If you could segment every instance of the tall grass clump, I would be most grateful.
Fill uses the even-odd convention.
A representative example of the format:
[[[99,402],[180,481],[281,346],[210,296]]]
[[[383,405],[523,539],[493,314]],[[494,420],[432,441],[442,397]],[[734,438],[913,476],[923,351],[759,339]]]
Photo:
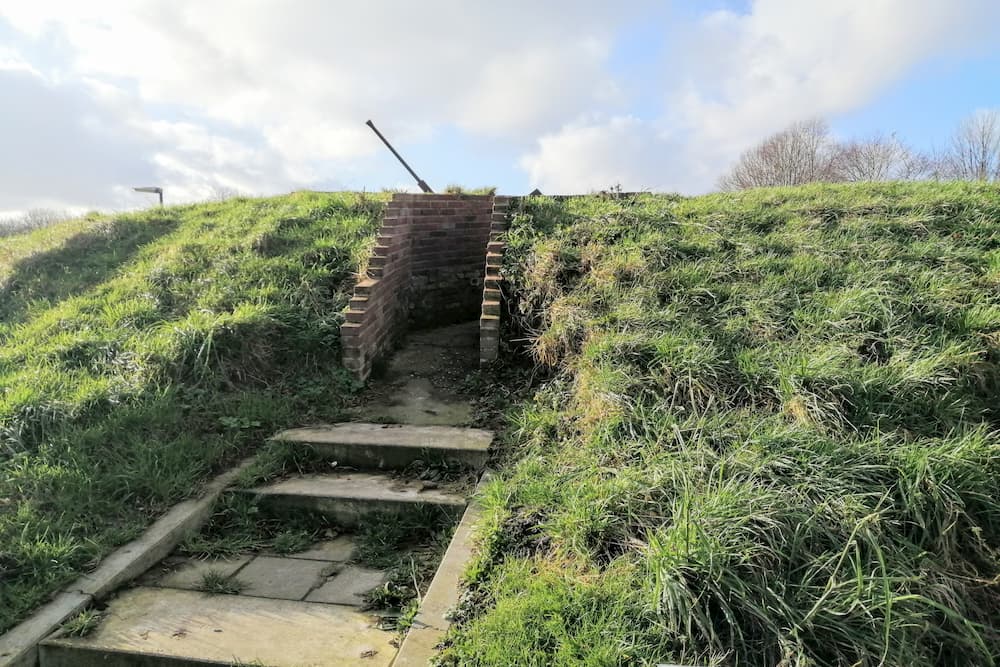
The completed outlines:
[[[114,547],[135,536],[170,504],[197,491],[202,479],[244,455],[276,429],[309,419],[336,419],[343,397],[355,388],[339,362],[339,327],[362,252],[375,232],[386,196],[304,193],[268,199],[243,198],[115,216],[91,216],[5,238],[0,244],[0,628],[3,632]]]
[[[444,658],[445,664],[534,665],[714,664],[719,665],[992,665],[1000,654],[1000,284],[1000,191],[988,185],[945,183],[805,186],[686,198],[659,196],[528,199],[514,217],[505,269],[515,332],[550,379],[509,419],[509,467],[486,490],[487,515],[464,606]]]

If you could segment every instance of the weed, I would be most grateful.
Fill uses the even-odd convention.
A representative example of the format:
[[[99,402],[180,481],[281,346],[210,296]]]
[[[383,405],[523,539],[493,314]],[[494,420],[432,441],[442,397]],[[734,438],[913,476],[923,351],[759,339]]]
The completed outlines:
[[[199,590],[212,594],[238,595],[244,588],[244,584],[235,577],[230,577],[219,571],[211,570],[205,572],[199,585]]]
[[[280,533],[274,537],[272,545],[273,550],[280,554],[291,554],[303,551],[309,547],[314,541],[314,534],[308,531],[302,530],[287,530]]]
[[[387,570],[386,584],[369,592],[366,597],[366,607],[374,609],[411,610],[397,621],[397,629],[403,632],[415,613],[415,603],[427,588],[447,547],[453,527],[453,519],[430,508],[419,508],[409,512],[376,515],[355,534],[355,560],[370,567]]]
[[[419,506],[411,510],[389,513],[377,513],[359,527],[355,535],[356,550],[355,557],[359,562],[374,568],[386,568],[396,565],[401,554],[409,548],[440,542],[444,533],[453,522],[453,517],[433,507]]]
[[[206,558],[228,557],[270,549],[283,554],[293,553],[304,550],[321,537],[329,539],[337,535],[337,529],[329,524],[325,517],[307,512],[281,513],[263,513],[253,497],[240,493],[231,493],[223,496],[217,504],[214,514],[201,532],[187,539],[180,547],[181,552],[195,557]]]
[[[88,635],[98,627],[102,618],[102,613],[94,609],[89,609],[81,612],[65,622],[63,628],[66,635],[72,637],[83,637]]]

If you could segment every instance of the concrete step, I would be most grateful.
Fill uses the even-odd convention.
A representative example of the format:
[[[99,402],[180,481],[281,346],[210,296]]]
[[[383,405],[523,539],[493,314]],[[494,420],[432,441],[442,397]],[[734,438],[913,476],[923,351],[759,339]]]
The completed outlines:
[[[39,645],[39,667],[124,667],[256,664],[278,667],[299,667],[309,665],[346,665],[389,666],[395,658],[394,633],[378,629],[376,617],[349,606],[233,595],[213,595],[187,590],[142,587],[124,591],[110,603],[96,629],[84,637],[55,636]]]
[[[291,429],[277,434],[271,440],[303,444],[319,451],[322,456],[343,466],[365,469],[402,469],[416,461],[458,463],[478,469],[485,465],[493,435],[490,431],[475,429],[440,426],[416,426],[362,423],[342,423],[333,425]]]
[[[323,474],[306,475],[283,480],[264,486],[239,492],[255,495],[262,508],[283,511],[310,511],[324,515],[339,525],[348,528],[356,527],[373,513],[396,513],[420,506],[436,507],[447,514],[457,517],[468,504],[464,495],[419,480],[399,479],[376,473],[343,471]]]

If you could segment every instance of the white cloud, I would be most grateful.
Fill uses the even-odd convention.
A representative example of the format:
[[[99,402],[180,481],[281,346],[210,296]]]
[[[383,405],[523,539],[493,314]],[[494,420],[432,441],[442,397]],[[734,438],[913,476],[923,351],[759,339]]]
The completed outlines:
[[[142,138],[123,130],[106,108],[95,102],[84,86],[54,86],[32,71],[22,70],[0,70],[0,90],[4,90],[4,102],[0,106],[0,131],[2,135],[3,157],[0,161],[0,209],[24,209],[36,207],[64,208],[91,202],[112,203],[110,187],[113,183],[151,177],[153,171],[141,154]]]
[[[677,147],[646,123],[632,116],[621,116],[602,121],[574,123],[540,139],[537,152],[522,158],[522,166],[529,174],[531,184],[548,194],[566,194],[581,191],[601,190],[617,185],[632,191],[661,189],[677,175],[670,169],[676,158]]]
[[[708,191],[741,151],[791,122],[812,116],[829,116],[859,108],[925,60],[937,54],[977,48],[996,36],[1000,5],[993,0],[843,0],[836,2],[805,2],[801,0],[757,0],[746,15],[725,11],[712,13],[687,30],[677,30],[671,62],[664,67],[664,111],[659,117],[642,122],[629,118],[587,124],[571,123],[540,138],[534,150],[521,161],[535,184],[560,190],[601,187],[618,182],[630,188],[652,187],[687,192]]]
[[[420,4],[383,0],[352,4],[302,0],[293,3],[276,0],[169,0],[78,2],[74,0],[38,0],[0,5],[0,19],[34,40],[60,43],[65,62],[35,64],[55,82],[57,73],[74,81],[86,80],[93,95],[118,116],[123,133],[144,135],[157,149],[143,154],[159,178],[187,197],[217,182],[270,191],[355,175],[360,163],[383,150],[362,122],[371,117],[399,144],[430,139],[441,128],[450,126],[526,146],[541,132],[555,130],[582,110],[614,110],[623,101],[604,65],[617,27],[625,20],[622,8],[597,1],[536,3],[522,0],[496,5],[471,6],[457,0],[428,0]],[[654,4],[652,0],[629,2],[636,12]],[[0,191],[0,206],[8,205]]]
[[[323,0],[100,0],[37,0],[0,5],[0,19],[33,44],[31,61],[11,49],[0,49],[1,91],[22,94],[17,118],[0,125],[0,144],[15,146],[1,170],[24,172],[0,184],[0,209],[18,209],[44,198],[85,205],[120,205],[124,185],[155,180],[179,198],[199,198],[220,187],[265,193],[318,184],[382,185],[370,182],[375,157],[390,159],[362,123],[372,117],[397,145],[436,141],[453,129],[521,152],[520,166],[542,190],[575,191],[612,185],[697,191],[711,188],[720,172],[749,144],[801,116],[838,113],[860,107],[927,57],[983,43],[1000,15],[996,0],[845,0],[839,1],[757,0],[746,15],[722,11],[662,28],[672,45],[672,59],[663,65],[662,79],[643,82],[658,93],[662,106],[641,117],[633,107],[635,88],[618,79],[611,65],[623,25],[640,21],[661,5],[654,0],[469,3],[457,0],[330,2]],[[32,131],[34,108],[54,132],[52,139]]]
[[[837,2],[802,2],[798,0],[758,0],[747,16],[721,11],[707,17],[697,31],[680,45],[694,61],[676,90],[667,95],[668,108],[676,109],[678,120],[698,130],[707,140],[725,141],[739,147],[804,116],[835,114],[856,109],[931,55],[982,42],[1000,16],[1000,6],[992,0],[853,0]]]
[[[499,55],[486,64],[484,71],[469,81],[467,91],[460,97],[456,121],[466,128],[489,134],[512,135],[549,128],[567,118],[576,116],[582,108],[589,109],[620,105],[625,101],[615,82],[603,69],[609,50],[609,44],[596,40],[582,40],[561,46],[544,45]]]

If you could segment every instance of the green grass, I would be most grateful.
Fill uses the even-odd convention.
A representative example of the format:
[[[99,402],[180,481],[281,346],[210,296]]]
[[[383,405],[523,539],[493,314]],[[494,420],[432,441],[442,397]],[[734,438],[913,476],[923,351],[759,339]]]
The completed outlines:
[[[417,613],[420,596],[427,590],[450,541],[454,528],[454,518],[443,513],[437,508],[418,506],[407,512],[377,513],[365,521],[355,533],[355,561],[367,567],[384,570],[386,574],[386,583],[366,594],[366,607],[373,609],[395,609],[402,613],[394,622],[394,628],[384,624],[382,629],[394,629],[404,633]]]
[[[281,197],[175,207],[117,216],[93,216],[3,239],[0,250],[0,632],[4,631],[112,549],[136,535],[171,504],[195,492],[206,477],[247,454],[277,429],[312,420],[337,420],[344,396],[357,388],[339,363],[339,327],[355,274],[372,241],[386,196],[302,193]]]
[[[63,630],[66,635],[72,637],[83,637],[88,635],[96,629],[102,620],[102,615],[100,611],[93,609],[89,609],[80,612],[75,616],[66,621],[63,626]]]
[[[729,665],[991,665],[1000,653],[1000,268],[1000,189],[970,184],[877,184],[768,189],[690,198],[672,196],[533,198],[513,221],[504,269],[515,314],[509,339],[521,338],[546,379],[532,398],[507,414],[507,469],[487,486],[481,547],[443,664],[522,665],[724,664]]]
[[[215,595],[237,595],[244,589],[245,585],[242,581],[234,577],[230,577],[220,571],[210,570],[203,575],[202,579],[199,583],[199,590]]]

